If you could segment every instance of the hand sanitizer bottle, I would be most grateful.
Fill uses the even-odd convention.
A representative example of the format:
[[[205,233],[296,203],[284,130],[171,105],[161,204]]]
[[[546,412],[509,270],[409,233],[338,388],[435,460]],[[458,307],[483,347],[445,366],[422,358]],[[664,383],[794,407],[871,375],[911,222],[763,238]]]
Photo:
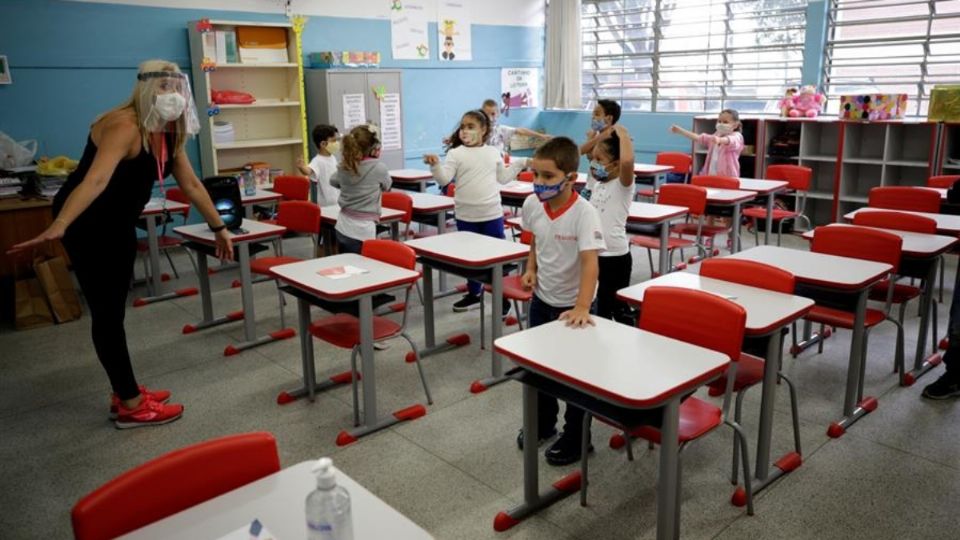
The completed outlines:
[[[353,540],[352,521],[349,493],[342,487],[337,485],[332,465],[332,460],[328,458],[321,458],[312,470],[317,480],[317,489],[311,492],[306,499],[307,540]]]

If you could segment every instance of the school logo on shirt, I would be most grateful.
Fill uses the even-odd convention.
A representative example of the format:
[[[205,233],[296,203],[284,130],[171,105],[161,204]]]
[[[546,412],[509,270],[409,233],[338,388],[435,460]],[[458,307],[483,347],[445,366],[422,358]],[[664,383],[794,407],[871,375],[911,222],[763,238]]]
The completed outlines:
[[[602,232],[598,230],[595,230],[594,235],[595,240],[602,240],[603,238]]]
[[[575,235],[565,235],[561,234],[557,233],[559,234],[555,234],[555,240],[560,241],[571,241],[576,242],[579,238]]]

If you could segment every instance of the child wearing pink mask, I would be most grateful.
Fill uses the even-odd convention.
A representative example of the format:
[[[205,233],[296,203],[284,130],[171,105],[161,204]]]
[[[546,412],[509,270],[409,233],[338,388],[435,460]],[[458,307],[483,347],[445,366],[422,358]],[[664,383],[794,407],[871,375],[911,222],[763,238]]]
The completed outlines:
[[[744,146],[744,140],[742,134],[742,128],[738,112],[732,109],[724,109],[718,116],[715,134],[697,134],[675,125],[671,126],[670,131],[706,146],[708,150],[705,163],[699,174],[704,175],[715,175],[739,178],[740,174],[739,158]]]

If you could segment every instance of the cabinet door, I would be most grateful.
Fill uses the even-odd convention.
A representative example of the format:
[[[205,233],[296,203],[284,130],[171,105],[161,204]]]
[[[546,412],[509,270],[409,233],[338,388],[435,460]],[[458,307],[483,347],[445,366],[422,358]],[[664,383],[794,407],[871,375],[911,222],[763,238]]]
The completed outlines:
[[[366,83],[366,75],[362,72],[353,73],[347,72],[328,72],[327,77],[328,110],[330,122],[343,134],[347,134],[344,104],[344,95],[362,95],[365,103],[371,99]],[[371,121],[369,114],[365,114],[365,121]],[[364,113],[366,113],[368,105],[365,104]]]
[[[380,104],[377,100],[373,89],[383,85],[387,94],[400,94],[402,103],[400,72],[375,72],[367,72],[367,99],[368,117],[383,128],[383,120],[380,115]],[[399,169],[404,168],[404,155],[402,141],[400,148],[385,150],[381,153],[381,161],[390,169]],[[402,115],[399,123],[402,130]]]

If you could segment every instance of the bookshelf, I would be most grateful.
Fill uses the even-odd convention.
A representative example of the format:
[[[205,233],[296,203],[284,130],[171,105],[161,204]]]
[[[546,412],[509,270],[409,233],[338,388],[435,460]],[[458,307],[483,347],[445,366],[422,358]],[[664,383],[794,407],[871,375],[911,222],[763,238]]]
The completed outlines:
[[[960,122],[947,122],[942,124],[940,142],[940,150],[938,160],[938,174],[945,175],[960,175]]]
[[[268,23],[210,20],[209,24],[212,32],[236,32],[237,27],[256,27],[264,29],[282,29],[286,36],[286,62],[244,63],[243,51],[239,52],[238,62],[218,62],[209,70],[206,61],[212,61],[209,41],[204,43],[206,33],[197,28],[200,21],[189,22],[188,31],[195,99],[201,119],[200,150],[203,177],[215,176],[252,162],[266,162],[272,168],[281,169],[286,173],[295,173],[295,161],[301,156],[306,157],[306,120],[303,102],[302,56],[299,44],[299,27],[294,23]],[[232,90],[252,94],[257,100],[251,104],[214,104],[210,96],[213,90]],[[214,121],[232,123],[235,139],[230,142],[215,142],[213,136]],[[219,114],[209,114],[216,106]],[[213,40],[219,46],[222,42]]]

